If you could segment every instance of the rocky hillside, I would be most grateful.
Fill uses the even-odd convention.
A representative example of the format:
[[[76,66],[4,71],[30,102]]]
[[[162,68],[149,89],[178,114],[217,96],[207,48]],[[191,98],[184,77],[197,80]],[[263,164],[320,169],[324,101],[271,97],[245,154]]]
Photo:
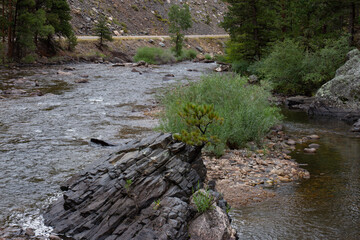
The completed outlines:
[[[108,17],[108,25],[115,35],[158,35],[167,34],[168,24],[167,16],[169,7],[173,4],[179,4],[187,2],[190,7],[193,20],[193,26],[186,34],[224,34],[224,30],[217,25],[222,21],[224,13],[227,9],[226,5],[220,0],[99,0],[68,0],[71,7],[72,15],[72,24],[77,35],[92,35],[94,26],[99,18],[102,14]]]

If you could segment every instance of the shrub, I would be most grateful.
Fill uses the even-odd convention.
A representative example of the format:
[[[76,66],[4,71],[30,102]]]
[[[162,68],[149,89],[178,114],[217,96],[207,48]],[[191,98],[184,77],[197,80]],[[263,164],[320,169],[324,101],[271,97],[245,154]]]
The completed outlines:
[[[193,200],[197,208],[197,210],[199,213],[203,213],[212,208],[213,197],[209,190],[203,190],[201,189],[199,190],[193,194]]]
[[[177,57],[177,61],[191,60],[195,58],[196,58],[197,52],[195,50],[191,49],[187,50],[182,50],[181,56]],[[175,50],[173,49],[172,49],[173,51]]]
[[[206,146],[208,150],[218,155],[222,154],[226,146],[233,148],[244,146],[249,141],[254,141],[259,142],[269,130],[280,118],[279,110],[271,106],[268,100],[271,97],[270,92],[263,87],[247,85],[247,80],[237,75],[210,75],[204,77],[198,82],[194,82],[185,87],[179,86],[165,94],[161,100],[165,110],[162,115],[160,121],[160,129],[169,132],[178,133],[187,128],[186,124],[178,114],[183,105],[189,102],[197,104],[209,104],[214,106],[214,109],[224,120],[222,125],[212,125],[208,127],[209,134],[219,138],[219,142],[214,146]]]
[[[148,47],[144,47],[138,49],[135,56],[134,55],[134,60],[137,62],[142,60],[150,64],[163,64],[168,63],[175,62],[175,59],[171,52],[172,51],[162,49],[160,48]]]
[[[205,56],[204,56],[206,60],[212,60],[212,58],[210,54],[205,54]]]
[[[344,37],[336,41],[328,41],[324,47],[319,49],[314,52],[309,52],[305,50],[305,48],[293,40],[285,40],[274,45],[270,53],[266,58],[250,67],[249,70],[263,76],[264,78],[272,83],[275,91],[281,93],[291,95],[298,94],[311,95],[323,84],[333,78],[336,70],[339,67],[344,63],[346,54],[350,49],[347,43],[347,39]]]

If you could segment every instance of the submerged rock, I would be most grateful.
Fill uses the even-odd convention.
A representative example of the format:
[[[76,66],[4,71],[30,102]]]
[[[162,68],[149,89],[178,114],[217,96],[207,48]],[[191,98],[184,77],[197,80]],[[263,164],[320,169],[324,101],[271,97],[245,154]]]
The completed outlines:
[[[206,176],[206,169],[201,158],[201,148],[191,147],[174,140],[170,134],[156,134],[145,139],[132,141],[118,147],[116,152],[105,158],[99,160],[67,181],[61,188],[64,192],[63,197],[51,205],[44,215],[45,223],[53,227],[56,234],[79,239],[189,239],[188,225],[198,213],[190,203],[190,198],[197,185],[201,186]],[[216,226],[220,229],[232,229],[228,222],[222,222],[227,226]],[[223,199],[214,203],[217,207]]]
[[[360,132],[360,119],[358,119],[357,122],[354,123],[351,129],[352,132]]]
[[[358,49],[354,49],[347,54],[348,60],[345,64],[336,71],[335,78],[323,85],[318,91],[315,99],[310,106],[309,110],[309,114],[321,115],[336,116],[352,121],[360,117],[360,52]]]

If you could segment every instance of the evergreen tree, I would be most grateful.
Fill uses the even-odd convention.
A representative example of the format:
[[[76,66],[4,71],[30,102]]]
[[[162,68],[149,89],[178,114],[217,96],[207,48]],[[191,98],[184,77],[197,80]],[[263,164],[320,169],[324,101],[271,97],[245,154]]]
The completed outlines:
[[[54,45],[54,41],[50,41],[54,34],[68,38],[76,42],[76,39],[69,21],[71,19],[69,6],[66,0],[3,0],[0,2],[1,12],[2,10],[0,19],[1,25],[1,34],[3,38],[3,43],[7,42],[8,57],[11,59],[16,59],[18,60],[30,53],[33,53],[37,46],[39,40],[45,40]]]
[[[170,35],[171,33],[171,38],[173,42],[175,45],[174,50],[177,57],[181,56],[182,52],[182,48],[184,37],[183,31],[185,31],[190,28],[191,28],[192,24],[190,10],[189,11],[189,6],[185,4],[182,7],[178,5],[173,5],[171,6],[168,14],[170,23],[169,30]]]
[[[275,5],[273,0],[245,0],[241,1],[235,0],[223,0],[228,3],[229,3],[228,12],[225,16],[222,25],[230,34],[231,40],[232,51],[235,52],[232,57],[236,60],[243,59],[254,60],[254,58],[260,58],[263,54],[266,47],[269,41],[273,40],[276,34],[275,23]]]
[[[102,48],[104,39],[105,40],[111,41],[113,40],[111,31],[110,30],[107,25],[106,17],[104,16],[105,15],[101,16],[99,21],[96,25],[95,29],[94,29],[96,36],[100,37],[99,38],[99,47]]]

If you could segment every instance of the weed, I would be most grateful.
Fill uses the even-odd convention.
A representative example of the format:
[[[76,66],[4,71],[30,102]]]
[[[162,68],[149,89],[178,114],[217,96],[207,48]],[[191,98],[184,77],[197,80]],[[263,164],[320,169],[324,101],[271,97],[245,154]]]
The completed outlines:
[[[197,210],[199,213],[203,213],[213,208],[212,201],[213,203],[213,197],[209,190],[205,190],[201,189],[202,190],[199,190],[193,194],[193,200],[197,208]]]
[[[154,203],[155,206],[153,208],[154,210],[158,210],[161,204],[161,200],[159,199],[157,200],[155,200]]]
[[[125,184],[125,188],[128,193],[131,185],[132,185],[133,181],[131,179],[127,179]]]

